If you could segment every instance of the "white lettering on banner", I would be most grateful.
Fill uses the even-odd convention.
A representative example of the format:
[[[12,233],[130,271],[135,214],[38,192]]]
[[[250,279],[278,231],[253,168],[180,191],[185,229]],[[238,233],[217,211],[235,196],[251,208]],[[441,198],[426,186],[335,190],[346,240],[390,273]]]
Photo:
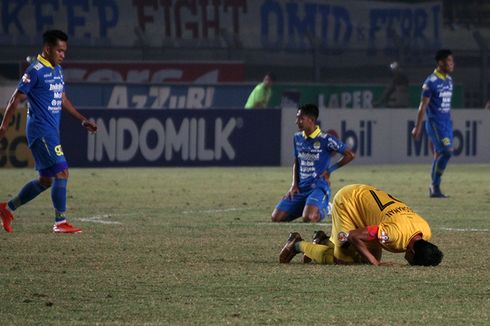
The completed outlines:
[[[187,88],[186,93],[182,95],[172,93],[172,87],[160,87],[154,86],[150,87],[147,94],[140,94],[128,95],[128,86],[114,86],[107,106],[109,108],[144,108],[149,107],[153,109],[168,108],[172,109],[189,108],[208,108],[212,106],[214,98],[214,87],[191,87]]]
[[[107,123],[102,119],[97,119],[98,133],[88,135],[87,157],[88,161],[103,161],[106,156],[108,161],[115,162],[128,162],[136,157],[138,150],[146,161],[153,162],[164,158],[166,162],[173,160],[175,155],[179,155],[178,159],[185,161],[209,161],[227,159],[232,160],[236,159],[236,152],[229,139],[235,129],[239,127],[237,118],[230,118],[226,122],[221,118],[217,118],[214,122],[214,147],[206,137],[210,122],[202,118],[184,118],[178,129],[172,119],[168,118],[163,122],[155,118],[148,118],[139,129],[135,122],[128,118],[111,118]],[[153,141],[149,143],[150,134],[154,134]]]
[[[327,101],[325,101],[325,94],[318,94],[318,99],[319,109],[326,108],[373,108],[373,94],[371,90],[364,90],[362,91],[356,91],[348,92],[334,93],[327,95]],[[324,104],[327,103],[327,105]]]

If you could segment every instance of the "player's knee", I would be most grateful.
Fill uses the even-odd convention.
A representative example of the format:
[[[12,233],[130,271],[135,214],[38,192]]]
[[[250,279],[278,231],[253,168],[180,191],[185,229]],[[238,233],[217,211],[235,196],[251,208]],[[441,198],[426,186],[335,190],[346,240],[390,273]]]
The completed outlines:
[[[319,222],[321,217],[320,216],[318,213],[310,213],[303,216],[303,222],[308,223],[315,223]]]
[[[66,169],[62,171],[57,173],[56,176],[56,178],[64,179],[68,179],[69,175],[69,173],[68,169]]]
[[[51,187],[53,181],[51,177],[40,177],[39,179],[39,183],[45,188],[47,188]]]
[[[271,215],[271,221],[274,222],[279,222],[283,221],[284,217],[282,213],[276,210],[274,210]]]

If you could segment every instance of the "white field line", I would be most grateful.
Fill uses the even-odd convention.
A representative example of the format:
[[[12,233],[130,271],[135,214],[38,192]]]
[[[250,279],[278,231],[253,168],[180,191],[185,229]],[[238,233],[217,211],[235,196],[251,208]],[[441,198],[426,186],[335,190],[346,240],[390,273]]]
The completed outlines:
[[[227,208],[225,209],[220,209],[200,210],[192,210],[184,211],[181,213],[186,214],[193,214],[212,213],[216,213],[229,212],[238,211],[251,210],[256,208]]]
[[[442,228],[438,228],[441,230],[455,232],[490,232],[490,229],[486,229],[468,228],[450,228],[444,227]]]
[[[103,215],[99,215],[88,217],[83,218],[79,218],[77,219],[83,222],[97,223],[102,224],[122,224],[121,222],[115,221],[110,221],[104,220],[102,219],[107,218],[111,216],[112,215],[104,214]]]

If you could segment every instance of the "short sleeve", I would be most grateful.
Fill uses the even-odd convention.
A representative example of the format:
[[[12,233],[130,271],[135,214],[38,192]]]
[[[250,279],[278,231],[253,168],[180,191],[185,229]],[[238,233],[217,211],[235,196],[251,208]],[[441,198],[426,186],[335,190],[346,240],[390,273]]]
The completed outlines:
[[[29,67],[24,74],[21,79],[18,85],[17,89],[23,93],[28,94],[37,82],[37,71],[31,67]]]
[[[431,98],[432,96],[432,84],[430,80],[428,79],[423,83],[422,88],[421,98],[422,97],[426,97]]]
[[[327,149],[329,152],[336,152],[341,154],[345,154],[344,153],[347,148],[347,145],[335,137],[331,135],[328,135],[326,139],[326,143]]]

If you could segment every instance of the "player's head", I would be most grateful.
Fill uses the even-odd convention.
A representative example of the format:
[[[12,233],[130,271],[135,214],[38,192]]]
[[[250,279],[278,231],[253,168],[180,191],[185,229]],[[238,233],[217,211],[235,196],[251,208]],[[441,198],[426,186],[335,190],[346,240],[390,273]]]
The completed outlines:
[[[298,126],[299,130],[310,130],[316,126],[316,121],[319,115],[319,110],[317,106],[313,104],[305,104],[307,105],[300,106],[298,109],[296,117],[296,123]]]
[[[67,34],[62,31],[58,30],[47,30],[43,35],[43,56],[54,66],[61,64],[64,59],[67,48],[67,44],[68,38]]]
[[[421,239],[414,242],[413,246],[413,250],[407,250],[405,257],[410,265],[427,266],[435,266],[439,265],[443,257],[443,253],[439,250],[437,246],[427,241]]]
[[[266,86],[271,86],[272,84],[275,80],[275,76],[271,71],[264,76],[263,83]]]
[[[454,68],[454,60],[453,55],[451,50],[447,49],[441,49],[436,52],[435,59],[436,62],[439,70],[445,73],[449,73],[453,72]]]

